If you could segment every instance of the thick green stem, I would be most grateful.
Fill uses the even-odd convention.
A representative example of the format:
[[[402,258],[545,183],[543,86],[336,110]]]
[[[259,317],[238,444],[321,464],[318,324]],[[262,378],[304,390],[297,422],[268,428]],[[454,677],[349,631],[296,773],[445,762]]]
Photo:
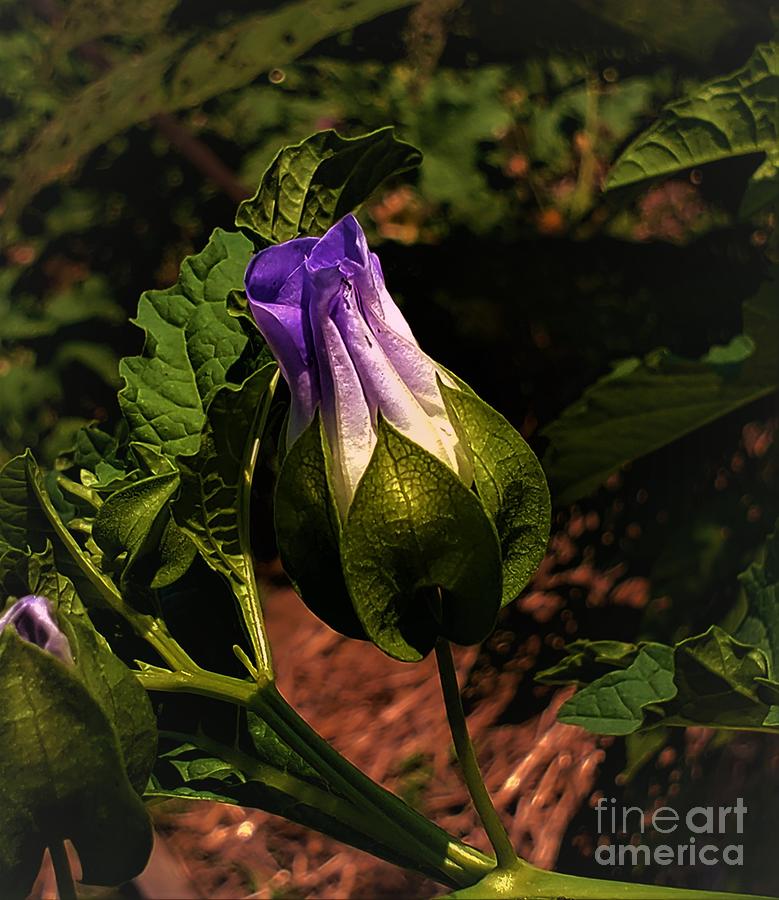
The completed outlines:
[[[494,861],[480,852],[457,841],[365,775],[343,757],[302,720],[270,682],[259,689],[256,684],[196,668],[186,672],[173,672],[148,667],[136,675],[147,690],[193,693],[242,705],[258,713],[288,745],[329,782],[353,806],[373,818],[371,836],[426,871],[437,872],[442,880],[454,885],[472,884],[494,869]]]
[[[57,842],[49,846],[49,850],[55,875],[59,900],[77,900],[77,895],[70,865],[64,843]]]
[[[473,746],[468,731],[458,685],[456,671],[449,642],[440,638],[436,644],[435,649],[441,685],[449,723],[457,755],[470,796],[496,854],[499,868],[506,869],[515,866],[518,859],[484,783]]]

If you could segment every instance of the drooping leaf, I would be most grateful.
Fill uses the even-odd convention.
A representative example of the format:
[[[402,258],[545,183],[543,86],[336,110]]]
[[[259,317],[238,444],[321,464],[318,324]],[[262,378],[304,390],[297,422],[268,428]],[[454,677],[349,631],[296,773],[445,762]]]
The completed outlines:
[[[197,41],[188,33],[158,39],[139,59],[136,55],[120,63],[59,108],[38,134],[29,150],[18,161],[4,216],[6,226],[16,219],[28,201],[43,187],[64,172],[71,172],[87,154],[119,133],[158,114],[187,109],[246,84],[265,71],[284,66],[323,39],[391,11],[408,5],[412,0],[300,0],[244,18]]]
[[[457,643],[470,644],[483,640],[494,626],[503,593],[499,538],[480,501],[449,468],[380,419],[376,449],[359,484],[344,525],[341,544],[343,571],[354,608],[369,638],[388,655],[407,661],[418,661],[431,650],[439,634]]]
[[[84,685],[76,672],[39,648],[20,639],[10,627],[0,634],[0,682],[4,701],[0,707],[0,780],[6,787],[0,807],[0,885],[4,897],[23,899],[29,893],[39,868],[43,851],[50,844],[70,838],[79,854],[84,882],[116,886],[132,878],[144,868],[152,846],[152,830],[144,805],[127,778],[117,736],[102,707]]]
[[[612,189],[659,177],[667,177],[685,169],[722,159],[775,149],[779,136],[779,106],[776,99],[779,94],[779,44],[774,42],[759,45],[745,65],[734,73],[707,83],[688,96],[667,106],[658,120],[629,146],[612,167],[606,182],[606,189]]]
[[[503,604],[513,601],[535,572],[544,555],[548,541],[551,519],[551,508],[548,488],[543,471],[534,453],[521,436],[506,419],[470,391],[455,390],[442,386],[446,402],[454,411],[473,456],[475,483],[484,506],[494,523],[500,540],[503,563]]]
[[[759,647],[767,657],[770,676],[775,677],[779,674],[779,527],[766,540],[761,559],[750,565],[740,577],[747,599],[747,612],[736,633],[736,637],[740,640]]]
[[[317,236],[323,234],[331,225],[363,203],[381,182],[391,176],[419,165],[422,155],[412,146],[396,139],[391,126],[356,138],[344,138],[331,130],[319,132],[298,144],[282,149],[264,176],[254,197],[241,203],[236,216],[236,225],[264,243],[278,243],[300,236]]]
[[[147,332],[144,355],[124,358],[119,369],[126,386],[119,393],[120,405],[129,424],[131,440],[158,446],[167,456],[196,453],[205,421],[205,407],[214,390],[225,383],[228,369],[237,361],[248,341],[238,321],[228,315],[225,300],[231,290],[241,287],[251,251],[251,243],[242,235],[217,229],[202,253],[183,260],[178,283],[167,290],[146,292],[141,298],[136,323]]]
[[[579,691],[562,706],[558,714],[559,720],[567,724],[578,725],[596,733],[626,735],[639,729],[644,723],[646,709],[668,701],[676,695],[677,689],[673,679],[673,650],[661,644],[649,643],[644,645],[628,667],[602,676]]]
[[[275,527],[281,561],[300,596],[313,613],[335,630],[350,637],[365,638],[365,632],[351,602],[344,579],[339,546],[341,527],[328,479],[326,441],[318,414],[314,420],[291,446],[283,462],[276,486],[274,505]]]

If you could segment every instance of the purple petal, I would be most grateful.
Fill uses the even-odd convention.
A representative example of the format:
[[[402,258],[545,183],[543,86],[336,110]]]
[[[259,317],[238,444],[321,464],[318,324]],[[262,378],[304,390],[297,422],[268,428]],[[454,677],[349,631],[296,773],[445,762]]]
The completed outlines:
[[[73,663],[70,647],[67,639],[54,619],[49,600],[41,595],[28,595],[16,601],[0,619],[0,633],[7,625],[12,625],[20,638],[41,648],[68,664]]]
[[[307,260],[307,266],[310,271],[332,268],[339,269],[343,274],[350,275],[356,269],[366,269],[369,263],[369,253],[366,239],[361,227],[353,215],[347,215],[329,230],[319,241]]]
[[[245,278],[245,286],[248,297],[255,302],[300,304],[300,297],[278,295],[290,276],[306,259],[318,242],[316,238],[298,238],[266,249],[255,255],[249,264]]]

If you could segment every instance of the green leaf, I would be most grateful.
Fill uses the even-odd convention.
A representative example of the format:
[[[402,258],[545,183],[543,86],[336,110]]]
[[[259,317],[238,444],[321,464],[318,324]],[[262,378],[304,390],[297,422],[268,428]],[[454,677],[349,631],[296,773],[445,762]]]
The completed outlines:
[[[679,694],[669,706],[666,715],[669,724],[699,724],[711,727],[723,726],[729,728],[761,726],[770,713],[769,704],[762,701],[763,682],[768,682],[769,669],[766,655],[760,649],[736,640],[717,626],[712,626],[706,633],[682,641],[674,648],[675,680]]]
[[[74,168],[88,153],[118,134],[161,113],[191,108],[253,81],[260,73],[286,65],[329,35],[335,35],[382,14],[409,5],[411,0],[301,0],[241,19],[198,40],[188,33],[160,37],[144,54],[132,54],[66,102],[61,103],[17,163],[4,214],[5,227],[14,222],[25,205],[42,187]]]
[[[447,405],[454,411],[474,461],[474,476],[477,489],[485,509],[495,525],[500,541],[503,564],[503,583],[502,604],[513,601],[534,574],[546,551],[551,523],[551,503],[544,473],[534,453],[521,436],[505,418],[470,391],[456,390],[440,385]]]
[[[187,534],[209,566],[228,580],[240,605],[258,659],[262,658],[262,621],[253,572],[253,561],[248,531],[249,521],[250,482],[254,459],[271,396],[269,389],[277,371],[276,363],[269,363],[249,377],[241,386],[225,385],[215,393],[209,406],[198,452],[192,457],[178,459],[181,477],[181,493],[173,505],[173,515],[179,527]]]
[[[535,678],[540,682],[550,684],[588,683],[616,668],[626,668],[635,658],[640,649],[639,645],[612,640],[598,640],[594,641],[579,639],[567,645],[565,649],[567,654],[560,662],[545,670],[538,672]]]
[[[762,383],[775,385],[779,383],[779,266],[774,266],[767,274],[766,278],[755,296],[746,301],[743,306],[744,331],[756,342],[755,352],[744,362],[743,379],[756,384]]]
[[[325,789],[329,790],[326,781],[294,751],[282,741],[264,720],[255,713],[249,712],[247,717],[248,721],[248,730],[258,759],[263,762],[282,772],[288,773]]]
[[[369,638],[390,657],[413,662],[428,654],[439,634],[457,643],[470,644],[483,640],[494,627],[502,596],[501,558],[498,536],[480,501],[443,463],[379,419],[377,445],[350,506],[343,531],[341,547],[344,574],[353,605]]]
[[[281,150],[264,176],[254,197],[241,203],[236,216],[236,225],[265,243],[279,243],[296,237],[321,235],[338,220],[364,202],[383,180],[389,177],[419,165],[422,155],[412,146],[396,139],[391,126],[353,139],[343,138],[331,130],[320,132],[295,145]]]
[[[768,661],[768,674],[772,677],[779,677],[779,526],[766,540],[761,559],[750,565],[739,577],[747,598],[747,612],[736,633],[736,637],[740,640],[758,647],[765,653]]]
[[[143,793],[156,758],[157,740],[156,719],[146,692],[130,669],[114,654],[105,640],[91,625],[86,616],[72,616],[59,619],[68,637],[80,677],[92,696],[100,705],[117,734],[128,779],[138,794]]]
[[[766,158],[751,176],[744,193],[739,210],[739,217],[743,219],[749,219],[763,211],[779,205],[779,147],[767,151]]]
[[[708,60],[724,40],[730,38],[734,30],[745,27],[745,17],[752,23],[756,21],[763,25],[758,10],[735,4],[726,0],[631,0],[630,5],[617,0],[574,0],[577,4],[604,21],[621,29],[657,49],[677,53],[699,62]]]
[[[164,587],[175,581],[187,571],[196,554],[196,547],[171,521],[169,504],[179,487],[179,476],[175,471],[142,479],[111,494],[100,508],[94,520],[92,537],[104,555],[104,565],[112,562],[123,553],[127,556],[122,566],[122,584],[125,588],[134,580],[152,588]]]
[[[122,359],[119,370],[126,386],[119,392],[119,401],[130,428],[130,440],[157,446],[169,456],[195,453],[200,443],[200,434],[205,422],[205,408],[213,391],[226,382],[228,369],[238,360],[248,341],[238,321],[229,315],[226,308],[226,299],[230,291],[242,286],[245,269],[250,257],[251,243],[242,235],[216,229],[203,252],[183,260],[178,283],[167,290],[146,292],[141,298],[135,323],[146,331],[144,355]]]
[[[617,363],[611,372],[586,389],[583,396],[542,432],[551,441],[543,462],[557,504],[570,503],[598,488],[610,474],[634,459],[647,454],[755,400],[774,392],[779,384],[779,372],[774,366],[773,381],[760,380],[750,369],[750,359],[743,360],[743,345],[735,348],[730,349],[713,361],[689,361],[675,357],[666,350],[658,350],[641,360],[634,358]],[[723,361],[727,367],[744,366],[739,378],[721,375]],[[763,345],[763,336],[758,336],[758,352]]]
[[[779,91],[779,44],[767,43],[758,46],[746,64],[734,73],[707,83],[690,95],[667,106],[658,120],[629,146],[612,167],[605,185],[606,189],[619,188],[649,179],[670,176],[688,168],[723,159],[775,149],[779,140],[779,106],[775,100]]]
[[[539,680],[549,683],[590,682],[560,708],[559,719],[569,724],[578,724],[598,734],[632,734],[642,727],[699,725],[713,728],[779,730],[779,683],[774,678],[770,657],[761,647],[737,640],[715,624],[707,632],[683,640],[674,647],[645,642],[638,647],[624,646],[626,653],[614,642],[575,642],[568,648],[569,656],[556,666],[539,674]],[[604,644],[605,653],[598,655],[598,644]],[[600,675],[604,667],[613,670]],[[758,629],[758,638],[766,632]]]
[[[318,412],[314,420],[296,440],[288,451],[281,468],[276,486],[274,503],[275,527],[281,561],[297,592],[314,614],[336,631],[349,637],[365,638],[366,634],[354,609],[345,583],[340,554],[341,525],[334,501],[327,469],[329,452]]]
[[[78,853],[85,883],[119,885],[143,870],[152,847],[152,829],[142,802],[128,781],[116,733],[99,703],[91,695],[75,671],[39,648],[20,639],[12,628],[0,633],[0,690],[4,699],[0,707],[0,781],[14,789],[5,791],[0,810],[0,884],[4,897],[24,898],[32,888],[45,846],[70,838]]]
[[[661,644],[649,643],[643,645],[632,663],[625,669],[608,673],[579,691],[562,706],[558,714],[559,720],[567,724],[578,725],[597,733],[616,735],[627,735],[637,730],[643,725],[647,708],[661,704],[673,698],[678,691],[673,678],[673,650]]]

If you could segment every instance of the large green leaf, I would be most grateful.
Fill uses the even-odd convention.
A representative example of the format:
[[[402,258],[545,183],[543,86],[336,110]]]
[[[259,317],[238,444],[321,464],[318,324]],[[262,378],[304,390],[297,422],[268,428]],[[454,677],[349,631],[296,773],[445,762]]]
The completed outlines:
[[[341,525],[331,490],[328,474],[328,450],[319,414],[295,441],[285,457],[277,482],[274,503],[275,526],[281,561],[295,588],[312,612],[335,630],[350,637],[362,638],[366,636],[351,602],[344,578],[340,554]]]
[[[180,528],[190,537],[209,566],[228,579],[241,608],[258,660],[263,656],[262,619],[255,584],[249,535],[250,491],[254,461],[269,402],[269,387],[277,371],[275,363],[268,363],[247,379],[241,386],[225,385],[216,392],[209,406],[198,452],[194,456],[178,458],[181,480],[180,496],[173,502],[173,515]]]
[[[597,733],[624,735],[634,732],[643,725],[647,707],[653,707],[671,699],[676,695],[677,689],[673,679],[673,650],[661,644],[649,643],[644,645],[627,668],[606,674],[581,690],[561,707],[557,718],[567,724],[578,725]]]
[[[75,168],[84,156],[117,134],[160,113],[190,108],[248,83],[263,72],[288,64],[322,39],[344,31],[387,12],[409,5],[412,0],[299,0],[273,10],[261,12],[238,21],[197,41],[190,33],[160,38],[149,50],[118,63],[107,74],[58,107],[55,114],[40,131],[29,150],[19,158],[4,214],[5,225],[15,221],[27,202],[45,185]]]
[[[390,176],[410,169],[421,162],[421,154],[414,147],[395,138],[391,126],[353,139],[342,138],[333,130],[318,132],[300,143],[281,150],[265,174],[254,197],[241,203],[236,216],[236,225],[265,243],[278,243],[300,236],[315,236],[323,234],[332,224],[364,202],[381,182]]]
[[[717,626],[712,626],[707,632],[683,640],[674,647],[645,642],[636,647],[609,642],[575,642],[568,649],[570,655],[538,678],[549,683],[586,683],[579,691],[560,708],[559,717],[561,721],[582,726],[596,733],[627,735],[647,727],[700,725],[714,728],[778,730],[779,683],[773,679],[770,658],[761,647],[738,640]],[[601,675],[605,667],[612,670]]]
[[[442,385],[442,390],[448,406],[454,411],[474,461],[474,478],[479,495],[498,532],[503,560],[503,604],[512,602],[533,575],[545,554],[551,522],[550,496],[543,471],[535,455],[522,437],[505,418],[470,391],[450,389]]]
[[[544,459],[544,468],[550,480],[556,504],[570,503],[599,487],[610,474],[628,462],[659,448],[743,406],[775,391],[779,385],[779,370],[769,364],[759,372],[750,369],[750,358],[744,359],[744,344],[733,341],[726,351],[694,361],[681,359],[664,350],[656,351],[641,360],[636,358],[625,360],[614,366],[613,371],[585,390],[584,395],[543,431],[551,442]],[[765,332],[759,335],[758,353],[775,354],[775,346],[764,343]],[[741,369],[740,374],[733,378],[730,372]]]
[[[627,148],[612,167],[606,182],[606,189],[617,188],[654,178],[667,177],[688,168],[731,157],[775,150],[779,136],[779,45],[774,42],[759,45],[743,68],[725,77],[716,79],[698,88],[690,95],[667,106],[658,120]]]
[[[120,884],[139,874],[145,865],[152,846],[152,830],[144,806],[125,774],[122,754],[114,729],[99,702],[89,692],[76,671],[35,646],[21,640],[10,627],[0,634],[0,688],[4,700],[0,707],[0,782],[4,785],[0,814],[0,889],[4,897],[24,899],[32,887],[46,845],[71,839],[79,855],[84,881],[93,884]]]
[[[396,431],[380,418],[377,445],[352,501],[343,529],[341,548],[344,575],[354,608],[369,638],[389,656],[413,662],[428,654],[439,634],[457,643],[470,644],[483,640],[493,629],[503,594],[500,549],[497,534],[480,501],[447,466]]]
[[[230,291],[242,287],[244,272],[251,253],[251,243],[242,235],[217,229],[202,252],[183,261],[177,284],[167,290],[146,292],[140,299],[136,324],[147,332],[144,355],[123,359],[119,370],[126,384],[119,394],[120,404],[130,427],[130,439],[157,446],[168,455],[196,453],[205,421],[205,407],[213,391],[225,382],[229,368],[238,360],[248,341],[239,322],[227,313],[226,299]]]

